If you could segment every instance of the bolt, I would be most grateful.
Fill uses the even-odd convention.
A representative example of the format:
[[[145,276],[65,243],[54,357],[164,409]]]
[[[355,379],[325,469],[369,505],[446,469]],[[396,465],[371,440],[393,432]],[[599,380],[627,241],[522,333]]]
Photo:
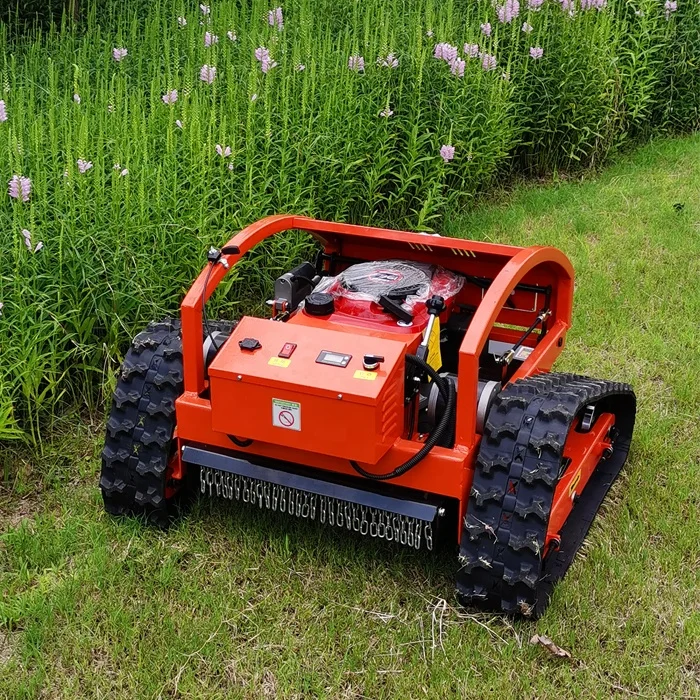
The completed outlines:
[[[237,375],[237,381],[241,381],[242,379],[242,375]]]
[[[343,396],[343,394],[338,394],[337,397],[340,400],[342,400]]]

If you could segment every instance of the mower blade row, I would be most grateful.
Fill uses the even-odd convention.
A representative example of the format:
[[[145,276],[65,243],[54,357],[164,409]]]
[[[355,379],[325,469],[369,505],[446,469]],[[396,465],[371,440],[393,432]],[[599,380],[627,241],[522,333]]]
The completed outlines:
[[[201,466],[200,477],[200,492],[205,495],[238,501],[295,517],[312,520],[372,537],[394,542],[419,550],[423,545],[430,551],[433,547],[433,524],[416,518],[363,505],[278,484],[274,484],[253,478]]]
[[[626,459],[630,444],[635,414],[635,397],[629,385],[596,380],[575,375],[550,373],[517,381],[501,392],[489,414],[477,461],[467,513],[464,519],[459,558],[461,566],[457,582],[458,594],[463,602],[488,609],[537,617],[545,608],[555,582],[564,576],[582,542],[603,499]],[[560,533],[561,543],[558,551],[548,557],[544,548],[555,490],[560,477],[567,437],[574,425],[575,417],[589,405],[596,405],[601,411],[615,414],[615,425],[618,435],[613,444],[613,454],[605,461],[601,461]]]

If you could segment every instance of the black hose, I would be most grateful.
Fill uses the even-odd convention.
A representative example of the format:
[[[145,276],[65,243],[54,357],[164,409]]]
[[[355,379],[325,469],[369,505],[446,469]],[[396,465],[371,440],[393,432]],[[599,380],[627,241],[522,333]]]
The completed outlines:
[[[366,478],[380,481],[392,479],[404,474],[414,467],[423,460],[438,442],[446,431],[451,431],[452,419],[455,407],[455,392],[452,382],[444,380],[432,367],[415,355],[406,355],[406,361],[411,364],[417,365],[427,373],[436,384],[445,401],[445,410],[439,423],[418,452],[401,465],[390,472],[382,474],[377,474],[366,471],[354,461],[350,461],[352,468]]]

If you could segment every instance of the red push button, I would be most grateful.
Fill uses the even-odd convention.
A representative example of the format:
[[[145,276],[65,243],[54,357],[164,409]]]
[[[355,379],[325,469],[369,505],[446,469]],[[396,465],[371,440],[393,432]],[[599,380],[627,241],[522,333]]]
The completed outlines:
[[[285,343],[283,347],[278,354],[279,357],[284,358],[290,358],[297,346],[295,343]]]

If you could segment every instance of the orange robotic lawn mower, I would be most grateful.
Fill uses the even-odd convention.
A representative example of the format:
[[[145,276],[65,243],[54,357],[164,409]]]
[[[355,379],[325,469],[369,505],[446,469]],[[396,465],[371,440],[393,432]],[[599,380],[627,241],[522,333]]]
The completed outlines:
[[[549,247],[524,248],[328,222],[290,215],[268,217],[242,230],[220,250],[210,249],[208,264],[182,302],[181,321],[156,322],[136,336],[122,366],[107,427],[100,485],[109,514],[141,514],[158,523],[166,522],[178,497],[189,491],[269,509],[417,549],[433,550],[441,540],[458,544],[457,594],[464,604],[536,618],[546,608],[554,583],[565,574],[608,490],[627,458],[635,419],[636,397],[628,385],[549,371],[564,346],[571,319],[574,270],[564,253]],[[270,318],[245,316],[237,322],[208,321],[204,305],[230,268],[264,238],[291,229],[309,231],[322,247],[314,264],[303,263],[276,280]]]

